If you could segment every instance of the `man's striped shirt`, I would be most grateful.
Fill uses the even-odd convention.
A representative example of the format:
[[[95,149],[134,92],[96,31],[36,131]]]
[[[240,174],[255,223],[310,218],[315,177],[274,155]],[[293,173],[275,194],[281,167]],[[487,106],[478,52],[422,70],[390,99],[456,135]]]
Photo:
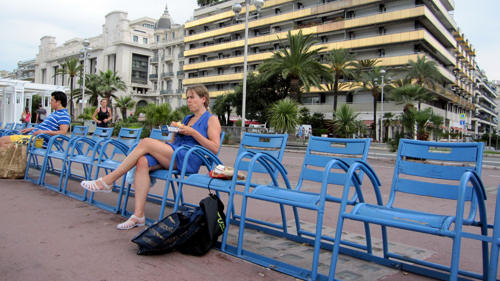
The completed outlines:
[[[70,125],[70,117],[66,108],[58,110],[57,110],[52,113],[47,117],[45,119],[43,122],[39,124],[38,128],[32,131],[31,133],[35,133],[34,132],[39,130],[48,131],[59,131],[61,125]]]

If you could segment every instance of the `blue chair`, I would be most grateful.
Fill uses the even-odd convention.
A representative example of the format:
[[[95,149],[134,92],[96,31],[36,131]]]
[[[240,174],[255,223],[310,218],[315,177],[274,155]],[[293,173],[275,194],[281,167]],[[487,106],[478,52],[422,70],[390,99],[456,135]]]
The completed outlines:
[[[64,161],[67,157],[68,149],[74,139],[78,137],[85,136],[88,132],[88,126],[74,126],[70,137],[63,135],[57,135],[53,136],[44,134],[37,135],[32,138],[28,146],[28,161],[24,179],[31,181],[36,184],[44,186],[49,189],[60,192],[61,191],[62,175],[64,168]],[[47,173],[58,174],[60,175],[59,184],[56,186],[45,183],[45,178]],[[37,180],[29,177],[29,171],[30,167],[40,169],[40,174]],[[34,147],[38,138],[48,139],[47,145],[41,148]],[[61,160],[61,171],[54,166],[52,160],[57,160]],[[43,158],[41,166],[39,164],[39,158]]]
[[[150,177],[152,181],[161,180],[165,181],[164,191],[162,196],[158,196],[153,194],[148,194],[148,201],[158,203],[160,203],[162,207],[161,207],[158,220],[163,218],[165,207],[169,204],[173,205],[175,201],[176,193],[175,183],[173,179],[177,179],[180,174],[180,170],[169,166],[169,169],[161,169],[150,172]],[[133,188],[131,188],[131,183],[129,183],[126,191],[125,196],[124,205],[122,209],[122,215],[127,217],[131,215],[127,210],[128,199],[130,195],[133,195]],[[165,142],[165,137],[161,134],[161,130],[157,129],[153,129],[150,136],[152,138],[159,139]],[[173,153],[172,159],[176,159],[177,154],[182,150],[188,150],[191,148],[187,146],[183,146]],[[221,130],[220,143],[219,150],[215,156],[218,156],[222,147],[222,142],[224,138],[225,132]],[[168,192],[171,188],[173,197],[171,198],[168,197]],[[204,149],[202,153],[207,153]],[[183,202],[182,197],[181,197],[180,201]],[[148,218],[147,217],[148,221],[153,221]],[[208,168],[212,167],[204,165]],[[221,162],[219,160],[218,164]]]
[[[237,249],[223,244],[222,248],[227,247],[227,252],[259,264],[265,266],[273,265],[273,269],[284,272],[299,278],[309,278],[316,281],[319,260],[320,248],[325,247],[331,249],[331,245],[322,244],[322,239],[333,242],[333,238],[322,235],[323,218],[326,202],[341,202],[339,198],[327,192],[337,190],[344,184],[347,170],[349,165],[357,161],[365,161],[367,157],[371,139],[345,139],[318,137],[310,136],[297,186],[293,189],[289,183],[286,170],[279,161],[263,153],[257,154],[252,158],[244,190],[239,225],[239,232]],[[313,261],[310,269],[300,268],[257,253],[251,253],[243,249],[244,231],[249,227],[287,238],[300,243],[308,243],[314,245]],[[281,224],[266,222],[248,218],[246,214],[249,199],[271,202],[279,204],[281,213]],[[255,165],[263,161],[268,166],[269,176],[273,179],[271,184],[261,185],[251,188],[250,184]],[[302,230],[297,208],[311,210],[317,213],[316,218],[316,229],[314,233]],[[284,209],[285,205],[292,206],[295,221],[296,233],[290,233],[287,224],[286,213]],[[354,205],[357,201],[357,196],[354,192],[350,197],[349,204]],[[279,184],[278,176],[273,173],[275,169],[279,171],[285,185]],[[362,245],[341,241],[347,245],[365,249]],[[320,183],[320,190],[315,191],[310,187]],[[312,236],[312,239],[303,236]],[[307,191],[303,190],[307,187]]]
[[[80,137],[74,140],[68,150],[68,155],[65,162],[65,178],[62,187],[62,193],[70,197],[83,201],[87,199],[87,191],[83,190],[83,194],[79,192],[83,189],[78,188],[78,192],[73,192],[68,187],[68,181],[70,178],[78,180],[91,180],[92,176],[92,171],[96,161],[96,157],[102,143],[110,139],[112,135],[114,128],[107,128],[97,127],[91,137]],[[83,175],[80,175],[78,169],[72,168],[72,163],[80,164],[83,170]]]
[[[500,239],[500,185],[497,191],[496,208],[495,214],[493,231],[492,238],[492,242],[490,260],[487,276],[487,280],[492,281],[497,280],[496,275],[497,277],[498,270]]]
[[[27,123],[26,128],[34,128],[38,127],[38,124],[36,123]]]
[[[133,129],[129,128],[121,128],[117,139],[111,139],[102,143],[98,153],[97,161],[95,165],[96,169],[94,179],[98,179],[100,170],[103,169],[106,174],[116,169],[120,165],[123,160],[132,150],[139,141],[142,130],[142,128],[137,128]],[[91,191],[88,201],[91,204],[114,213],[119,213],[124,190],[125,180],[125,176],[123,176],[120,184],[118,185],[113,184],[113,191],[118,192],[118,197],[115,204],[109,204],[104,201],[94,199],[95,193]],[[112,150],[112,154],[107,155],[108,148]]]
[[[12,129],[7,129],[2,132],[2,136],[11,135],[18,135],[22,133],[20,131],[24,129],[26,126],[26,124],[24,123],[15,123],[12,127]]]
[[[235,174],[231,180],[211,179],[208,174],[194,174],[184,178],[183,170],[181,170],[181,176],[176,180],[178,183],[178,190],[174,204],[174,213],[181,207],[188,204],[181,205],[182,189],[186,186],[191,186],[204,189],[211,189],[217,192],[222,192],[230,194],[227,206],[227,226],[231,219],[236,220],[239,218],[234,214],[233,203],[233,199],[236,192],[236,185],[243,186],[248,181],[242,181],[237,179],[237,175],[238,171],[248,171],[251,157],[258,153],[264,153],[273,157],[278,161],[282,160],[288,136],[287,134],[258,134],[245,132],[241,141],[234,166],[235,170]],[[274,169],[270,173],[267,168],[258,163],[253,166],[253,172],[258,173],[277,174],[278,170]],[[227,231],[225,231],[222,241],[222,250],[224,250],[225,242],[227,238]],[[210,159],[213,164],[221,161],[217,159]],[[257,185],[252,182],[247,183],[252,187]],[[191,153],[197,152],[195,147]],[[205,157],[211,157],[207,153]]]
[[[342,235],[344,220],[348,219],[381,226],[383,249],[383,257],[373,255],[369,244],[366,252],[351,249],[351,254],[371,261],[393,266],[402,270],[427,275],[434,278],[456,280],[458,274],[478,278],[472,273],[459,270],[460,246],[463,235],[462,226],[467,225],[480,227],[482,235],[487,235],[487,225],[484,202],[486,197],[480,177],[483,154],[483,143],[447,143],[420,141],[401,139],[399,144],[391,190],[388,202],[384,205],[380,191],[380,182],[376,174],[368,164],[361,161],[353,163],[349,169],[344,187],[335,236],[335,241],[340,241]],[[450,267],[401,255],[390,251],[386,227],[390,227],[449,238],[453,241]],[[426,209],[424,204],[411,208],[401,202],[406,195],[421,201],[430,198],[438,200],[440,205],[446,205],[456,210],[452,213],[440,213],[436,210]],[[366,193],[354,180],[355,171],[362,171],[369,177],[376,199],[376,203],[365,202]],[[329,280],[334,279],[341,244],[335,242],[332,256]],[[351,211],[345,211],[349,200],[348,194],[353,183],[360,200]],[[487,244],[483,244],[483,261],[487,267]],[[468,214],[463,213],[466,206],[469,210]],[[372,238],[368,232],[367,241]]]
[[[0,136],[4,136],[4,134],[8,131],[12,130],[14,126],[15,123],[11,122],[13,123],[6,123],[5,127],[0,130]]]

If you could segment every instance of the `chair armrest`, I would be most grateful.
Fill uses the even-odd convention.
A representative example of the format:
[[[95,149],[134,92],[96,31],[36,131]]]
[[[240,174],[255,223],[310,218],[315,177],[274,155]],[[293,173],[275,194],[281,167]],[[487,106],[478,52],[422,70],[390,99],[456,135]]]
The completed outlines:
[[[209,169],[214,167],[214,165],[222,164],[222,161],[213,153],[204,147],[197,145],[192,147],[186,146],[182,146],[177,149],[174,153],[175,156],[172,157],[174,160],[176,155],[181,149],[188,150],[186,154],[184,159],[188,159],[192,154],[196,156],[201,159],[203,164]],[[183,165],[181,168],[180,178],[182,179],[185,178],[188,161],[183,161]]]
[[[471,211],[468,217],[464,220],[466,224],[470,224],[477,225],[477,223],[482,223],[487,225],[486,216],[485,200],[487,199],[486,193],[483,182],[478,174],[475,171],[469,170],[462,174],[460,181],[459,191],[458,196],[456,219],[463,218],[464,212],[465,202],[465,198],[467,190],[467,186],[470,182],[472,185],[472,191],[476,201],[472,200],[471,204],[477,204],[477,208],[471,207]],[[477,213],[477,209],[479,209],[479,214],[480,222],[474,222]]]
[[[361,181],[355,171],[362,170],[370,180],[376,196],[377,204],[381,206],[383,205],[383,201],[380,189],[381,183],[377,175],[371,166],[367,162],[363,161],[354,161],[350,166],[346,176],[342,198],[342,204],[347,203],[349,199],[348,197],[349,193],[350,186],[353,185],[355,187],[359,202],[365,202],[363,194],[361,188]]]
[[[99,150],[98,164],[99,163],[103,160],[103,157],[108,146],[109,145],[113,146],[125,155],[128,155],[129,149],[129,147],[125,144],[117,140],[113,139],[108,139],[110,140],[107,140],[103,143],[102,144]],[[97,145],[101,143],[96,143],[96,146],[99,146]]]
[[[251,186],[253,171],[257,164],[258,163],[264,167],[271,178],[272,182],[274,186],[279,186],[277,175],[275,174],[276,169],[283,179],[285,184],[285,188],[292,189],[292,188],[287,176],[287,171],[280,161],[273,156],[269,154],[261,152],[257,153],[251,152],[247,152],[237,159],[240,160],[244,158],[249,155],[254,154],[251,159],[248,166],[248,170],[247,177],[245,183],[245,191],[246,195],[249,191],[249,187]],[[238,167],[235,163],[235,171],[233,177],[233,181],[237,180]]]

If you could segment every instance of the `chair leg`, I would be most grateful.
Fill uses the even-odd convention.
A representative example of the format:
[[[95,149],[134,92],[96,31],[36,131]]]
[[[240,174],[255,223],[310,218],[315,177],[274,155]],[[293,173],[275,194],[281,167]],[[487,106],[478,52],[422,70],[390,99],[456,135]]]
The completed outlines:
[[[245,223],[246,218],[246,214],[247,202],[248,200],[246,196],[243,196],[242,203],[240,219],[238,236],[237,255],[241,257],[243,244]]]

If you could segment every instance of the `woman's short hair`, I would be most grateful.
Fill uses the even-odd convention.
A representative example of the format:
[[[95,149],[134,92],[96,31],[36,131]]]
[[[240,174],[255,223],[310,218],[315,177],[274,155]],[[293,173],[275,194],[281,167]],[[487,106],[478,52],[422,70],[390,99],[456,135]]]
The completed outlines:
[[[205,108],[208,108],[210,100],[209,92],[207,88],[203,85],[194,85],[196,86],[191,86],[187,87],[186,92],[187,95],[188,91],[193,91],[201,98],[205,97],[205,101],[204,104]]]

